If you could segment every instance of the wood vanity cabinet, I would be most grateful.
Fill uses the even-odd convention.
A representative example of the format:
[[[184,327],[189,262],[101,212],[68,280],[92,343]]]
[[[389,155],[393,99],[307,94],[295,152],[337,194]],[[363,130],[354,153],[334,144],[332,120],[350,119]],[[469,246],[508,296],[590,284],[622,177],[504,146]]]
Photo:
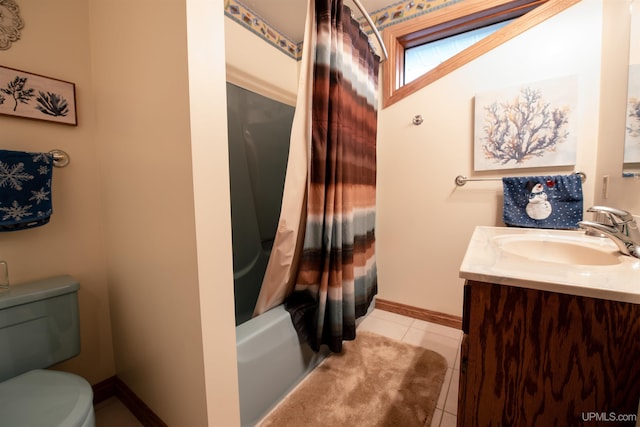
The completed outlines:
[[[640,305],[615,301],[468,280],[465,284],[461,357],[457,423],[459,427],[480,426],[605,426],[634,425],[640,397]]]

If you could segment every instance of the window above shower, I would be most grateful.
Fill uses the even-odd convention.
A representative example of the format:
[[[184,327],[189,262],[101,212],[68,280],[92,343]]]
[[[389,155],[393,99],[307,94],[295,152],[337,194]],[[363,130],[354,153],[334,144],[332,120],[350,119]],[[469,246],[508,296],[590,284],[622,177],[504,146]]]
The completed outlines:
[[[439,39],[416,46],[408,48],[404,50],[404,84],[410,83],[422,75],[435,68],[441,63],[452,57],[503,27],[514,20],[508,20],[498,23],[485,26]]]
[[[384,41],[389,51],[389,60],[383,64],[383,106],[386,107],[408,96],[485,53],[580,1],[576,0],[469,0],[450,5],[384,29]]]

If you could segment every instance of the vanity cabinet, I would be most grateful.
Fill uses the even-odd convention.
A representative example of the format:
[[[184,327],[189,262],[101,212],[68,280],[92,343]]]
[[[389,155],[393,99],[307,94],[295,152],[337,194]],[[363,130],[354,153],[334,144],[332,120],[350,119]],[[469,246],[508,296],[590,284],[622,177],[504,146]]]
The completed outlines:
[[[557,426],[634,425],[640,397],[640,305],[610,300],[579,296],[506,285],[467,280],[465,285],[459,393],[457,422],[459,427],[481,426]]]

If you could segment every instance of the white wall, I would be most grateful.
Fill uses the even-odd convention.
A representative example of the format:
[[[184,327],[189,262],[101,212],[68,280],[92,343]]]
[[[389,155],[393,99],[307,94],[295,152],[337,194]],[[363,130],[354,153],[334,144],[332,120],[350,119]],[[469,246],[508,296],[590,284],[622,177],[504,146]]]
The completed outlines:
[[[601,37],[602,31],[602,2],[598,0],[584,0],[579,3],[379,113],[378,151],[377,248],[380,298],[453,315],[461,315],[463,281],[458,278],[458,270],[471,234],[476,225],[501,225],[501,182],[472,182],[463,187],[455,187],[454,179],[458,174],[473,175],[473,100],[476,93],[575,74],[579,83],[579,142],[576,169],[585,172],[588,178],[584,188],[585,206],[592,205],[596,172],[596,158],[598,130]],[[540,169],[524,171],[499,171],[490,176],[540,174]],[[424,119],[422,126],[413,126],[411,118],[420,113]],[[569,173],[574,168],[555,168],[544,172]]]

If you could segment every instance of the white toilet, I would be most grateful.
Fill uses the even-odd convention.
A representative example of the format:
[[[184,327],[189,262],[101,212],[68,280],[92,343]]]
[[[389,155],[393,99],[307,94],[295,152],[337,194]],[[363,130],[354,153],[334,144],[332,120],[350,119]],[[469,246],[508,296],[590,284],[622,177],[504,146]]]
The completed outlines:
[[[51,427],[55,426],[74,427],[95,427],[92,386],[84,379],[71,373],[42,369],[77,355],[80,350],[78,305],[77,292],[79,288],[78,282],[69,275],[50,278],[12,286],[9,291],[0,294],[0,424],[4,427]]]

